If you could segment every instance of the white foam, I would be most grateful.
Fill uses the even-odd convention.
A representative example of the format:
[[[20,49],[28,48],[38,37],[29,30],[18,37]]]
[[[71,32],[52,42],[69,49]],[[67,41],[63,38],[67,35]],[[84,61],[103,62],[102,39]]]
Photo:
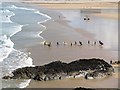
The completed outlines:
[[[40,13],[39,9],[38,11],[37,9],[34,13],[47,17],[49,19],[47,19],[43,21],[38,22],[38,24],[40,24],[46,22],[52,18],[46,14]]]
[[[29,80],[25,80],[21,82],[18,86],[18,88],[24,88],[28,86],[31,80],[32,79],[27,79]]]
[[[9,19],[16,14],[14,14],[14,13],[8,10],[0,10],[0,12],[2,16],[1,15],[2,19],[1,21],[0,19],[0,22],[8,22],[12,23],[13,22]]]
[[[10,37],[17,33],[18,32],[22,30],[23,25],[18,25],[16,26],[11,27],[10,25],[12,31],[13,33],[12,32],[10,36],[9,34],[9,37],[6,35],[1,35],[0,40],[0,62],[1,62],[6,58],[7,58],[10,53],[13,49],[14,44],[10,39]],[[0,19],[0,23],[6,23],[4,24],[10,23],[14,23],[9,19],[16,14],[14,14],[14,13],[9,10],[5,9],[6,10],[0,10],[0,12],[2,16],[1,15],[2,19],[1,21]],[[5,30],[5,28],[6,28],[7,31],[10,31],[7,29],[11,29],[9,27],[4,27],[3,26],[1,31],[4,30],[3,33]]]
[[[43,31],[40,31],[37,36],[43,39],[45,39],[41,36],[39,35],[42,34]]]
[[[32,79],[12,79],[10,80],[2,80],[2,88],[24,88],[28,86],[31,80]]]
[[[9,54],[13,49],[14,43],[9,39],[11,38],[9,38],[5,35],[3,36],[1,36],[0,39],[0,62],[1,62],[6,58],[7,58]]]
[[[46,17],[47,19],[41,22],[38,22],[38,24],[40,24],[47,21],[51,19],[52,18],[47,15],[42,13],[39,13],[41,12],[35,9],[23,7],[18,7],[14,5],[10,5],[12,6],[5,7],[5,9],[10,9],[10,10],[2,10],[0,11],[3,15],[1,16],[3,17],[1,21],[0,22],[4,22],[5,24],[9,23],[13,23],[11,25],[11,27],[5,28],[7,30],[8,29],[12,30],[11,29],[15,32],[10,33],[9,37],[8,38],[5,34],[2,38],[1,36],[0,39],[2,43],[0,45],[1,45],[0,48],[0,63],[2,63],[2,67],[3,73],[2,73],[3,75],[10,74],[11,74],[12,71],[19,68],[32,66],[34,67],[32,59],[30,56],[30,51],[28,54],[28,52],[26,53],[22,51],[16,50],[13,48],[14,44],[10,39],[10,37],[11,37],[17,33],[22,30],[23,25],[16,24],[14,25],[14,22],[13,22],[9,19],[16,14],[10,11],[12,8],[14,11],[14,9],[17,10],[15,9],[21,10],[19,9],[26,10],[34,11],[32,12]],[[25,88],[30,82],[30,80],[26,80],[22,82],[17,85],[17,87],[21,88]],[[44,31],[40,31],[36,36],[37,37],[41,37],[39,38],[45,39],[39,35]],[[43,25],[40,25],[45,29],[47,28]],[[10,26],[9,24],[8,26]],[[13,24],[14,26],[12,26]]]
[[[4,75],[9,74],[7,73],[11,74],[12,71],[18,68],[20,68],[30,66],[35,66],[33,65],[32,64],[32,60],[31,56],[30,58],[28,54],[14,49],[13,51],[12,49],[12,51],[7,58],[6,57],[2,63],[2,70],[4,71],[3,74]]]
[[[10,40],[11,39],[9,38],[18,32],[22,30],[22,26],[24,25],[18,25],[20,26],[15,27],[17,28],[13,27],[14,28],[17,30],[13,32],[9,37],[5,35],[1,36],[0,39],[0,62],[1,62],[6,58],[7,58],[9,54],[10,54],[13,49],[14,43]]]
[[[8,6],[7,8],[17,9],[30,10],[32,11],[35,10],[35,9],[22,7],[18,7],[14,5],[10,5],[12,6]]]
[[[20,25],[16,27],[16,30],[18,31],[16,31],[9,36],[11,37],[17,33],[22,30],[23,25]]]
[[[51,17],[46,14],[41,13],[39,12],[41,11],[37,10],[33,13],[36,13],[43,16],[48,17],[46,18],[51,19]]]
[[[14,13],[9,10],[6,9],[18,9],[31,10],[35,10],[33,9],[21,7],[17,7],[14,5],[11,6],[13,7],[8,6],[10,7],[5,7],[5,11],[4,9],[0,10],[0,15],[1,13],[0,17],[3,17],[0,19],[0,23],[3,23],[4,24],[4,28],[3,26],[1,30],[0,28],[1,31],[4,30],[4,34],[5,34],[4,36],[2,32],[0,35],[1,35],[0,38],[0,64],[2,64],[2,76],[5,75],[12,75],[12,73],[11,72],[16,69],[19,68],[25,67],[28,66],[35,66],[31,64],[33,64],[32,59],[29,54],[31,53],[27,53],[17,50],[16,50],[13,48],[14,44],[10,39],[10,37],[11,37],[17,33],[22,30],[23,25],[15,24],[17,23],[12,22],[10,18],[15,15]],[[30,82],[30,80],[25,80],[23,81],[18,84],[15,85],[20,88],[25,88]],[[9,32],[6,31],[8,30]]]
[[[0,37],[0,62],[2,62],[5,58],[7,58],[8,56],[11,52],[13,50],[14,43],[10,40],[10,37],[11,37],[18,32],[22,30],[22,27],[23,25],[19,25],[19,26],[13,27],[14,32],[11,32],[11,35],[9,35],[9,37],[5,35],[4,35]],[[14,30],[14,29],[16,29]],[[15,31],[15,30],[17,30]],[[4,29],[3,30],[4,30]],[[12,29],[11,29],[12,30]]]
[[[42,34],[45,29],[46,31],[46,27],[45,26],[41,24],[41,25],[44,29],[44,30],[39,32],[37,36],[38,37],[43,38],[41,39],[45,39],[40,35]]]
[[[40,13],[40,11],[36,10],[38,11],[33,12],[35,13],[46,17],[49,18],[43,21],[37,23],[40,24],[41,24],[42,28],[43,26],[45,30],[47,28],[45,26],[40,23],[42,23],[46,22],[52,18],[46,14]],[[42,31],[37,35],[41,38],[44,39],[42,36],[39,35],[42,34],[43,31]]]

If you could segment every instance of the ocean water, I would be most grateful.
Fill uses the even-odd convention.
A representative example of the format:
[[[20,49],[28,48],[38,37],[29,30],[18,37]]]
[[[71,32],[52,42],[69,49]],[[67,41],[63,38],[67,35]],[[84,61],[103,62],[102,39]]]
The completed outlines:
[[[23,49],[16,49],[15,43],[18,43],[15,41],[20,41],[18,40],[22,38],[24,39],[22,44],[24,44],[24,41],[29,41],[28,46],[29,45],[33,45],[33,44],[29,44],[31,41],[27,39],[34,39],[34,42],[41,41],[45,40],[44,39],[40,34],[44,31],[46,27],[40,24],[43,22],[47,22],[46,21],[51,19],[51,17],[40,12],[39,10],[25,6],[17,6],[17,4],[13,3],[5,3],[5,2],[0,4],[0,26],[1,24],[0,31],[0,63],[2,70],[0,73],[0,78],[5,75],[12,75],[12,71],[18,68],[29,66],[34,66],[32,62],[32,58],[30,57],[30,53],[25,46]],[[17,81],[17,85],[16,82],[16,80],[1,80],[0,81],[2,81],[2,88],[16,88],[14,87],[22,88],[26,87],[29,84],[30,80],[23,80]],[[34,31],[30,30],[29,29],[34,28],[36,29]],[[24,34],[20,32],[23,30],[25,31]],[[21,36],[18,36],[17,33],[21,33]],[[20,43],[17,44],[21,45]],[[29,31],[27,31],[28,29]],[[37,43],[33,43],[35,44]]]

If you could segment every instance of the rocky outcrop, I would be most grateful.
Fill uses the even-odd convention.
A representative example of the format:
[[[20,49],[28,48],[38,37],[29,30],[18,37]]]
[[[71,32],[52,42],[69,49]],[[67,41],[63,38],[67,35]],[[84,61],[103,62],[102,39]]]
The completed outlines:
[[[103,60],[102,59],[98,59],[92,58],[94,59],[82,59],[78,60],[68,63],[66,63],[59,61],[52,62],[48,64],[42,66],[28,67],[21,68],[17,69],[11,73],[13,73],[13,76],[4,76],[3,79],[32,79],[40,81],[54,80],[57,79],[71,78],[84,77],[86,79],[92,79],[105,77],[112,74],[113,70],[112,66]]]
[[[112,89],[114,88],[89,88],[79,87],[72,90],[120,90],[116,88]]]
[[[74,90],[95,90],[97,89],[86,88],[81,87],[73,89]]]

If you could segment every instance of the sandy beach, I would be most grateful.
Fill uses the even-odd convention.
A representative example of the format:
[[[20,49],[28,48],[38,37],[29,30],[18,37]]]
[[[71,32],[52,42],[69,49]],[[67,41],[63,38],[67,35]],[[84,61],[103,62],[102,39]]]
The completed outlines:
[[[52,17],[52,19],[42,24],[47,27],[46,30],[40,35],[43,37],[49,42],[52,42],[52,47],[48,47],[40,44],[35,46],[33,46],[28,49],[31,53],[31,56],[33,60],[33,64],[36,65],[43,65],[53,61],[60,60],[65,62],[69,62],[77,59],[84,58],[101,58],[105,60],[109,63],[111,59],[113,61],[118,59],[118,56],[117,51],[112,51],[108,49],[101,48],[98,43],[94,46],[95,45],[88,45],[87,42],[89,40],[93,42],[96,41],[95,35],[87,31],[83,30],[79,28],[74,28],[67,23],[72,22],[68,20],[60,13],[56,13],[54,12],[52,13],[48,11],[49,12],[45,12],[48,15]],[[52,88],[60,88],[60,87],[67,88],[71,88],[79,86],[96,88],[105,88],[109,87],[110,88],[114,88],[118,87],[118,76],[117,78],[115,73],[112,77],[109,77],[102,80],[92,80],[88,81],[81,79],[67,79],[59,81],[60,80],[56,81],[41,82],[31,81],[30,85],[26,88],[36,87],[39,88],[43,88],[47,87]],[[110,19],[117,19],[117,14],[110,15],[110,14],[103,13],[101,14],[94,14],[95,16],[102,17]],[[75,45],[72,46],[70,45],[71,41],[73,43],[76,41],[82,41],[84,45],[83,46]],[[53,9],[57,8],[58,9],[63,8],[61,9],[65,8],[66,9],[64,5],[62,3],[60,7],[59,5],[57,6],[53,5],[52,9]],[[38,5],[49,8],[51,8],[51,4],[50,5],[42,4],[36,4]],[[67,45],[63,45],[64,40],[66,43],[67,41]],[[61,44],[57,46],[56,43],[56,42],[58,42]],[[107,84],[108,82],[112,82],[110,81],[114,81],[114,83],[111,83]],[[78,9],[78,7],[76,7],[73,9]],[[74,7],[74,6],[69,5],[72,6],[68,8]],[[104,83],[106,85],[101,85]],[[109,6],[108,4],[107,9]],[[102,8],[104,7],[99,7]],[[74,5],[73,3],[72,5]],[[98,6],[97,8],[99,8]],[[105,6],[104,8],[106,8]],[[44,11],[42,12],[44,13]],[[97,7],[97,4],[96,5]],[[68,84],[65,84],[66,83]],[[58,85],[59,83],[59,86]]]
[[[103,1],[99,2],[95,1],[89,2],[80,2],[76,3],[78,2],[73,3],[75,2],[69,3],[61,3],[63,2],[59,3],[61,2],[57,3],[52,3],[50,2],[44,3],[37,1],[25,0],[21,1],[24,2],[31,3],[37,5],[41,7],[41,6],[46,8],[53,9],[96,9],[111,8],[118,8],[118,2],[101,2]]]
[[[46,28],[40,35],[46,40],[44,41],[51,42],[53,46],[49,47],[44,45],[39,42],[35,45],[27,47],[23,47],[26,48],[31,53],[30,56],[33,60],[33,65],[39,66],[42,65],[49,63],[53,61],[57,61],[58,60],[66,62],[70,62],[76,60],[84,58],[99,58],[103,59],[107,62],[109,63],[111,59],[112,60],[114,61],[118,60],[118,51],[111,49],[106,49],[104,45],[102,46],[97,42],[100,41],[96,39],[96,35],[95,34],[81,28],[75,28],[68,23],[70,23],[74,21],[67,20],[66,16],[65,16],[60,12],[56,10],[65,9],[73,9],[71,10],[78,9],[107,9],[105,8],[116,9],[117,7],[117,3],[93,3],[69,4],[45,4],[35,3],[33,2],[31,3],[40,7],[39,9],[41,13],[44,13],[51,17],[51,19],[46,22],[42,23],[40,23],[46,27]],[[78,79],[70,79],[51,81],[43,82],[31,81],[28,87],[26,88],[61,88],[59,87],[68,88],[72,88],[80,86],[84,87],[99,88],[108,88],[106,87],[113,88],[117,88],[118,86],[118,77],[115,75],[112,76],[101,80],[84,80],[80,78]],[[102,18],[112,19],[115,20],[118,18],[116,13],[112,15],[107,13],[98,14],[100,13],[96,14],[93,14],[93,18],[95,16]],[[24,48],[17,43],[15,43],[15,48],[19,49],[23,49]],[[79,42],[80,40],[83,44],[84,45],[80,46]],[[64,42],[68,43],[65,45],[62,43]],[[88,44],[88,40],[90,40],[90,44]],[[77,44],[77,45],[74,44],[76,40]],[[95,45],[92,43],[96,42],[96,44]],[[57,45],[57,42],[59,42],[59,45]],[[111,82],[114,81],[114,83],[108,83]],[[25,32],[24,30],[20,32]],[[72,47],[71,45],[72,42]]]
[[[91,33],[85,30],[78,28],[74,28],[67,23],[72,22],[66,19],[61,13],[52,11],[40,11],[44,13],[45,13],[53,18],[52,19],[42,24],[47,27],[45,31],[40,35],[45,38],[46,41],[51,42],[52,42],[52,47],[48,47],[40,44],[29,48],[30,52],[31,52],[31,56],[33,59],[33,63],[36,65],[42,65],[46,63],[48,63],[54,60],[62,60],[66,62],[70,62],[71,60],[75,60],[81,58],[100,58],[104,59],[109,63],[110,60],[116,60],[118,59],[117,54],[117,52],[115,51],[106,50],[106,49],[100,47],[98,43],[98,41],[96,46],[92,45],[88,45],[87,42],[89,40],[93,43],[95,41],[97,41],[94,34]],[[72,43],[75,44],[74,43],[76,40],[78,45],[74,45],[73,44],[72,48],[70,44]],[[82,41],[84,45],[83,46],[79,46],[79,41]],[[64,47],[63,43],[64,41],[68,43]],[[60,44],[58,47],[56,44],[56,42],[59,42]],[[100,15],[101,17],[101,14],[98,14],[98,16]],[[105,17],[110,17],[106,15]],[[114,18],[114,15],[113,16]]]
[[[116,54],[114,56],[113,52],[108,51],[110,50],[105,50],[98,45],[92,46],[87,44],[87,40],[95,41],[94,34],[92,37],[92,34],[87,32],[83,33],[85,32],[81,30],[79,30],[79,32],[67,26],[66,28],[62,23],[62,26],[59,22],[49,21],[46,23],[43,24],[47,27],[47,30],[45,31],[41,34],[48,42],[52,42],[52,47],[48,47],[43,45],[40,45],[34,46],[30,48],[29,49],[31,53],[31,57],[33,58],[33,61],[35,65],[42,65],[46,63],[48,63],[54,60],[62,60],[66,62],[70,62],[69,61],[81,58],[100,58],[105,59],[108,63],[112,58],[112,60],[116,60],[117,59]],[[84,44],[83,46],[75,45],[71,46],[70,44],[71,42],[74,43],[76,41],[80,41],[84,42]],[[66,41],[68,44],[64,46],[63,43],[63,41]],[[58,47],[56,44],[56,42],[59,42],[60,44]],[[52,27],[55,25],[57,27]],[[112,57],[107,57],[110,56]]]
[[[101,2],[103,1],[99,2],[93,2],[95,1],[91,2],[87,2],[73,3],[44,3],[35,1],[27,0],[23,0],[24,3],[29,3],[30,4],[31,3],[38,6],[50,9],[59,9],[57,10],[62,9],[118,9],[118,2]],[[100,14],[95,14],[93,15],[107,18],[118,19],[118,14],[112,13],[112,16],[111,14],[103,13],[105,14],[102,13]]]
[[[88,45],[87,42],[89,40],[93,42],[96,41],[95,35],[87,31],[83,30],[79,28],[74,28],[67,23],[72,22],[66,19],[61,13],[52,11],[42,11],[42,13],[46,13],[48,15],[52,17],[52,19],[42,24],[47,27],[45,31],[40,35],[43,37],[44,37],[46,41],[51,42],[52,42],[52,47],[48,47],[40,44],[35,46],[33,46],[28,49],[31,53],[31,56],[33,60],[33,64],[36,65],[43,65],[53,61],[60,60],[65,62],[69,62],[77,59],[84,58],[101,58],[105,60],[109,63],[111,59],[113,61],[118,59],[117,52],[118,51],[113,51],[102,48],[98,44],[96,45]],[[95,87],[101,88],[105,88],[109,87],[110,88],[114,88],[118,87],[118,80],[116,77],[116,75],[113,75],[113,76],[106,79],[101,80],[89,81],[84,80],[74,79],[73,80],[69,79],[58,81],[60,80],[56,81],[41,82],[31,81],[30,85],[27,87],[29,88],[33,87],[42,88],[48,87],[53,88],[60,88],[60,87],[71,88],[79,86],[97,88]],[[83,9],[90,8],[94,8],[99,9],[113,7],[111,8],[116,8],[117,6],[117,4],[111,3],[100,3],[76,4],[45,4],[33,3],[36,5],[41,7],[41,6],[46,8],[59,10],[60,9],[78,9],[85,8]],[[112,19],[117,19],[117,14],[111,14],[104,13],[100,14],[94,14],[95,16],[107,18]],[[70,44],[71,42],[73,43],[76,41],[81,41],[85,44],[82,46],[75,45],[71,46]],[[58,47],[55,42],[59,42],[60,44]],[[63,45],[64,40],[66,43],[67,41],[67,45]],[[116,83],[112,83],[106,84],[109,82],[110,82],[113,81]],[[101,85],[102,82],[102,84],[104,83],[106,85]],[[66,83],[68,84],[63,84]]]
[[[62,88],[60,87],[65,88],[75,88],[81,86],[79,87],[94,88],[109,88],[107,87],[111,88],[115,88],[118,87],[118,84],[115,83],[118,83],[118,79],[114,77],[110,77],[100,80],[85,80],[81,78],[73,79],[58,80],[54,81],[42,82],[32,81],[28,87],[26,88],[33,88],[31,87],[41,88],[45,88],[49,87],[50,88]],[[114,83],[109,83],[107,82],[111,82],[114,81]],[[109,80],[110,81],[107,80],[108,78]]]
[[[118,17],[119,19],[118,14],[93,14],[96,16],[107,18],[114,19],[118,19]]]

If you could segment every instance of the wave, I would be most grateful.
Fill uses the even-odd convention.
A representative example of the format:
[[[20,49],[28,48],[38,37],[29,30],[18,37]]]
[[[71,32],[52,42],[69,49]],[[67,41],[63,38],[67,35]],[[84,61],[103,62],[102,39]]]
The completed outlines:
[[[38,14],[38,15],[46,17],[46,19],[39,22],[36,23],[38,24],[42,24],[40,23],[46,22],[52,18],[46,14],[41,13],[39,10],[31,8],[21,7],[20,6],[18,7],[14,5],[10,5],[12,6],[8,6],[7,8],[17,9],[28,10],[33,11],[33,13]],[[42,39],[45,39],[41,36],[39,35],[44,31],[40,31],[37,36],[38,36]],[[44,30],[47,28],[43,25],[40,26],[44,27]],[[27,24],[28,24],[28,23],[27,22]]]
[[[0,62],[1,62],[6,58],[7,58],[9,54],[10,54],[13,49],[14,43],[10,40],[10,36],[11,37],[18,32],[22,30],[23,25],[18,25],[12,26],[15,24],[9,19],[16,14],[14,14],[14,13],[10,11],[5,9],[6,10],[0,10],[0,14],[1,12],[2,14],[1,18],[2,16],[2,20],[0,20],[0,23],[2,23],[2,28],[1,32],[2,30],[2,35],[0,37]],[[6,25],[8,26],[4,26],[4,24]],[[10,30],[12,31],[9,31]]]
[[[10,54],[9,54],[7,58],[4,59],[4,63],[3,61],[2,64],[3,75],[10,74],[11,74],[12,71],[18,68],[29,66],[35,66],[31,64],[34,64],[32,63],[32,59],[29,55],[29,53],[25,53],[18,50],[13,49]]]
[[[13,22],[9,19],[16,14],[14,14],[14,13],[8,10],[0,10],[1,15],[0,15],[2,18],[1,17],[2,21],[1,19],[0,22],[8,22],[12,23]]]
[[[34,12],[34,13],[42,15],[48,18],[49,19],[47,19],[43,21],[38,22],[38,24],[40,24],[46,22],[51,19],[53,19],[51,17],[46,14],[40,13],[41,12],[37,10],[37,11]]]
[[[0,20],[1,24],[2,22],[3,24],[2,30],[4,30],[0,37],[0,63],[2,63],[3,73],[1,74],[9,73],[18,68],[20,68],[26,66],[32,66],[32,58],[28,57],[27,54],[18,50],[16,50],[12,47],[14,47],[14,43],[12,42],[10,38],[17,33],[22,30],[23,25],[16,24],[16,23],[11,21],[11,17],[15,15],[12,11],[5,9],[5,10],[3,9],[1,10],[0,11],[2,14],[2,20]],[[21,58],[17,57],[20,55],[21,55]],[[24,61],[21,61],[22,60]]]
[[[51,17],[46,14],[40,13],[40,11],[38,10],[36,10],[35,13],[39,14],[48,18],[49,19],[51,19]]]
[[[14,80],[2,80],[2,88],[12,88],[10,87],[15,88],[24,88],[28,86],[31,80],[32,79],[25,79],[19,80],[21,79],[17,80],[18,79]]]
[[[33,10],[31,11],[35,10],[35,9],[22,7],[18,7],[14,5],[10,5],[12,6],[8,6],[7,8],[18,9],[29,10]]]
[[[36,9],[28,8],[22,7],[18,7],[14,5],[12,5],[6,8],[18,9],[27,10],[34,11],[34,13],[41,15],[46,17],[47,19],[40,22],[41,23],[45,22],[51,19],[51,17],[46,14],[40,13],[40,11]]]
[[[17,50],[14,49],[13,46],[14,48],[14,44],[10,39],[11,37],[20,31],[21,31],[23,26],[27,26],[26,25],[22,25],[16,24],[15,26],[15,22],[13,22],[11,21],[11,17],[15,16],[15,12],[14,14],[11,10],[8,9],[19,9],[30,10],[34,11],[34,13],[47,17],[47,19],[42,22],[44,22],[52,18],[48,16],[48,15],[40,13],[38,10],[29,8],[22,7],[18,7],[14,5],[9,6],[5,7],[5,9],[0,10],[0,11],[2,14],[2,19],[1,21],[3,24],[4,36],[3,34],[0,38],[0,62],[2,62],[3,68],[4,73],[3,74],[10,72],[11,72],[16,69],[19,68],[27,66],[33,66],[32,63],[32,58],[30,56],[29,57],[27,53]],[[41,36],[39,35],[44,31],[40,31],[37,35],[37,37],[39,37],[43,39],[45,39]],[[41,24],[41,27],[45,28],[44,29],[45,31],[46,27],[45,26]],[[5,29],[8,30],[9,28],[10,32],[9,30],[10,33],[6,32],[8,31],[5,32]],[[4,26],[4,24],[7,25],[8,23],[8,28],[5,28],[7,26]],[[40,21],[39,25],[41,23]],[[10,24],[11,23],[13,24]]]
[[[6,58],[7,58],[10,53],[13,49],[14,43],[9,39],[11,38],[9,38],[5,35],[3,36],[1,36],[0,39],[0,62],[1,62]]]
[[[40,24],[43,28],[44,26],[44,30],[46,30],[46,27],[40,23],[48,22],[47,21],[53,18],[51,18],[51,17],[45,14],[41,13],[39,12],[41,11],[35,11],[34,13],[42,15],[47,17],[49,19],[47,19],[43,21],[38,22],[37,24]],[[41,35],[43,31],[42,31],[37,35],[41,38],[44,39]],[[42,42],[41,41],[41,43],[42,43]]]
[[[29,24],[21,25],[12,21],[11,18],[11,17],[15,16],[14,9],[17,10],[15,9],[21,10],[19,9],[33,11],[33,13],[41,15],[46,17],[46,19],[40,22],[35,23],[41,25],[42,28],[43,26],[43,31],[41,31],[36,35],[35,36],[39,37],[43,39],[45,39],[41,36],[40,35],[46,28],[45,26],[40,23],[42,23],[47,21],[51,19],[51,17],[46,14],[40,13],[40,11],[35,9],[23,7],[18,7],[14,5],[9,5],[11,6],[6,6],[4,9],[0,10],[0,13],[2,13],[2,20],[1,18],[0,22],[3,23],[3,27],[1,28],[5,31],[1,34],[0,41],[0,64],[2,64],[2,75],[6,75],[7,74],[12,75],[12,73],[11,72],[16,69],[28,66],[29,68],[29,66],[33,66],[34,67],[32,58],[30,57],[30,53],[27,49],[25,50],[16,50],[12,47],[14,47],[14,43],[12,42],[10,38],[14,35],[21,31],[25,25],[29,26]],[[24,88],[29,84],[31,80],[23,80],[17,84],[15,85],[19,88]],[[9,85],[3,85],[3,87],[9,87]],[[8,84],[6,81],[4,84]]]
[[[27,79],[29,80],[23,80],[18,86],[18,88],[24,88],[28,86],[31,80],[32,79]]]

